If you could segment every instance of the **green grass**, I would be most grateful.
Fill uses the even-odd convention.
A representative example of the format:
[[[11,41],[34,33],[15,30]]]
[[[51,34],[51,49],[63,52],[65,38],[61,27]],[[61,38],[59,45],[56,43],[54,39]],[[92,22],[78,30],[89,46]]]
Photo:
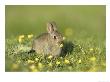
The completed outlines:
[[[31,43],[32,39],[28,39],[25,35],[25,37],[21,43],[18,42],[18,38],[17,37],[13,39],[6,39],[6,71],[78,71],[76,72],[89,71],[106,71],[105,54],[105,48],[104,44],[103,44],[99,46],[95,43],[94,39],[92,38],[89,39],[85,42],[82,40],[73,41],[74,45],[73,49],[71,53],[68,51],[71,49],[67,49],[68,52],[65,57],[59,57],[55,59],[51,58],[48,58],[48,56],[45,57],[39,54],[39,55],[36,53],[32,53],[28,54],[28,52],[31,48]],[[56,63],[60,62],[59,63],[59,64]],[[67,47],[70,48],[72,47]],[[40,62],[40,66],[39,64]]]
[[[39,71],[43,72],[44,71],[48,71],[73,72],[105,72],[106,70],[106,28],[106,15],[105,10],[106,10],[105,6],[101,5],[97,6],[6,6],[6,31],[5,29],[6,34],[5,45],[6,45],[5,52],[5,71]],[[50,21],[54,21],[53,20],[57,23],[58,27],[58,29],[62,34],[62,35],[66,37],[64,48],[64,52],[65,57],[59,57],[55,59],[50,56],[46,56],[46,57],[42,56],[42,54],[32,53],[29,54],[27,53],[31,48],[33,38],[44,32],[46,32],[46,22]],[[20,35],[24,35],[24,37],[20,43],[19,41],[19,36],[22,36]],[[26,36],[30,34],[31,34],[35,35],[31,38],[29,38]]]

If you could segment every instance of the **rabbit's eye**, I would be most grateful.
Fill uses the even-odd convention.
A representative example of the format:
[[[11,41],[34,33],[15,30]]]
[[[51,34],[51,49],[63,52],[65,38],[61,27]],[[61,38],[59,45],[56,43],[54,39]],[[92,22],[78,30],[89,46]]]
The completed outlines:
[[[56,36],[52,37],[55,39],[56,39]]]

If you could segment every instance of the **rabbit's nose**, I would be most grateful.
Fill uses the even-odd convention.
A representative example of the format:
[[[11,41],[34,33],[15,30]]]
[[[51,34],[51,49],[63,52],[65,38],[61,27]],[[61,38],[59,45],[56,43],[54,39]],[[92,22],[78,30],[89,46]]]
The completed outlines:
[[[61,44],[55,44],[59,47],[61,48],[65,45],[63,43],[59,43]]]

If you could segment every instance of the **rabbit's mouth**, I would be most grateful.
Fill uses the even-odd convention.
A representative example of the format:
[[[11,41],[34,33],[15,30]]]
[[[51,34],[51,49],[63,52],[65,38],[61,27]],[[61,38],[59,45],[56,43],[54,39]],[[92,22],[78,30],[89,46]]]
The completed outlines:
[[[61,48],[65,45],[61,44],[60,44],[59,48],[60,46]]]
[[[63,42],[60,42],[56,44],[57,46],[62,47],[63,47]]]

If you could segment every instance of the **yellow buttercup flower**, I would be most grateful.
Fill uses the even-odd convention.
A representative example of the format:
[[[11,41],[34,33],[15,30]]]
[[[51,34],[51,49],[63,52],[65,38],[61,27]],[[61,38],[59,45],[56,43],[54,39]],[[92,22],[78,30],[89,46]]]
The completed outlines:
[[[30,64],[35,62],[33,60],[30,60],[26,61]]]
[[[38,69],[32,69],[32,72],[38,72]]]
[[[63,47],[63,44],[60,44],[60,47]]]
[[[18,40],[20,44],[22,41],[22,39],[20,38]]]
[[[20,66],[19,65],[14,63],[13,65],[12,63],[12,68],[15,69],[16,69]]]
[[[78,64],[79,63],[83,62],[80,60],[82,59],[78,60]]]
[[[56,62],[57,66],[58,65],[62,63],[59,61]]]
[[[69,60],[65,59],[64,62],[65,64],[69,64],[71,62]]]
[[[92,57],[91,56],[90,61],[96,61],[96,57]]]
[[[24,38],[24,35],[20,35],[19,38]]]
[[[37,68],[36,67],[35,65],[32,65],[28,68],[33,69]]]
[[[63,59],[63,57],[60,57],[60,59]]]
[[[63,40],[67,39],[65,38],[67,37],[63,37]]]
[[[38,72],[38,70],[34,64],[28,67],[30,68],[32,72]]]
[[[33,34],[31,34],[29,35],[28,36],[29,39],[33,37]]]
[[[93,48],[90,48],[90,51],[93,51]]]
[[[35,60],[37,63],[39,59],[37,58],[35,58]]]
[[[50,59],[54,56],[49,55],[51,56],[48,56],[48,59]]]
[[[35,65],[32,65],[28,67],[30,68],[32,72],[38,72],[38,70]]]
[[[20,59],[19,61],[18,59],[17,63],[21,63]]]
[[[21,43],[23,41],[24,35],[20,35],[18,39],[19,43]]]
[[[42,63],[38,63],[38,67],[41,68],[43,68],[43,64]]]

